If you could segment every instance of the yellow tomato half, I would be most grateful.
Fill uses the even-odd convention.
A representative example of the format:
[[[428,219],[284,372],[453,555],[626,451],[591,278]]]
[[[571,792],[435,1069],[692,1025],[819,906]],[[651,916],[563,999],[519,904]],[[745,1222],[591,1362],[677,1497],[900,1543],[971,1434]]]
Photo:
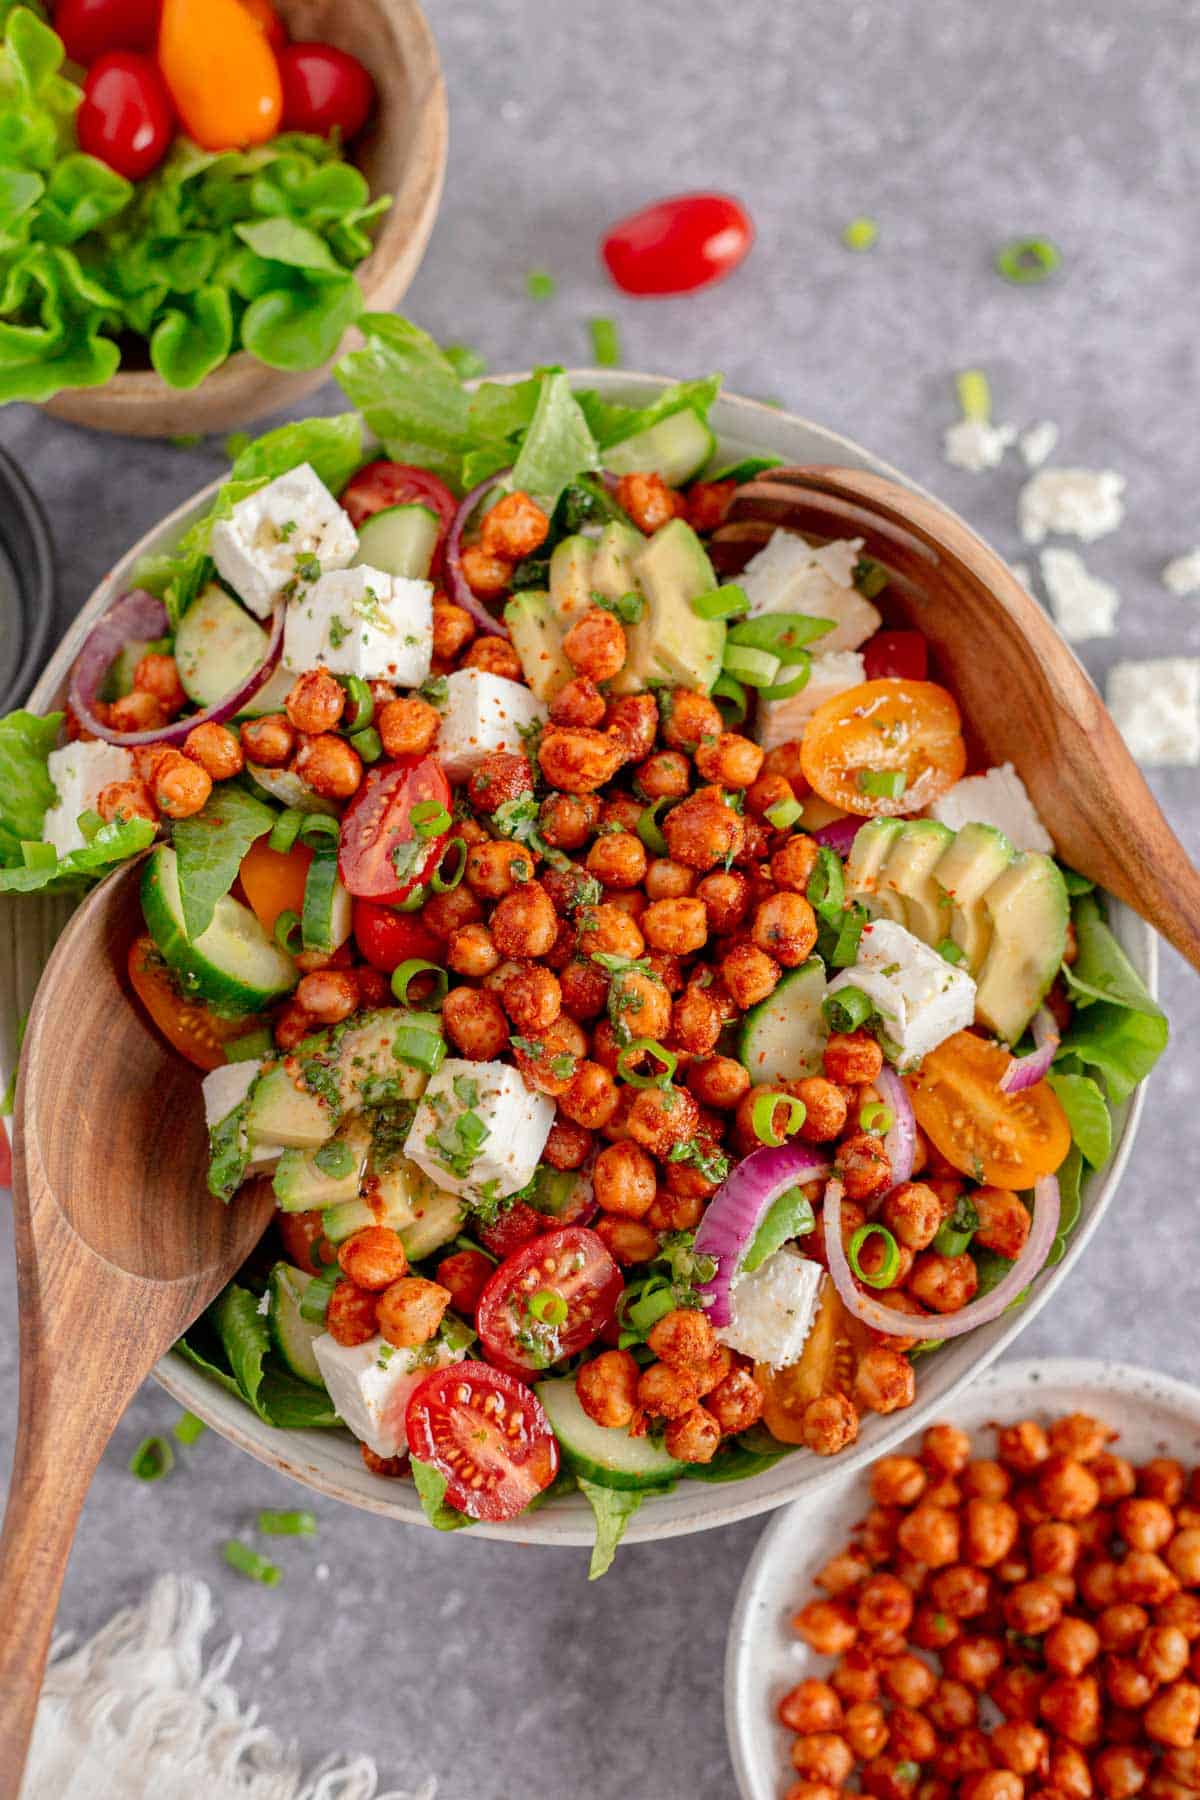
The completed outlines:
[[[1019,1093],[1003,1093],[998,1083],[1012,1060],[1007,1051],[970,1031],[962,1031],[949,1038],[925,1057],[919,1072],[905,1079],[920,1127],[950,1165],[981,1183],[1010,1190],[1031,1189],[1037,1177],[1058,1170],[1071,1146],[1071,1128],[1060,1102],[1045,1080]]]
[[[919,812],[954,784],[966,769],[966,752],[958,707],[949,691],[935,683],[888,678],[867,682],[832,697],[815,710],[805,730],[801,750],[802,771],[811,786],[828,804],[860,816],[892,816]],[[904,776],[899,794],[873,794],[861,784],[869,772]]]

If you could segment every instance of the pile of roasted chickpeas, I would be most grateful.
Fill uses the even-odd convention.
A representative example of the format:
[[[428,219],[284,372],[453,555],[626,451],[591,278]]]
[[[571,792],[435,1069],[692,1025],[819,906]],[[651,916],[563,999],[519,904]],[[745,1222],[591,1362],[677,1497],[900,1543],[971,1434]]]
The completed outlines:
[[[787,1800],[834,1800],[853,1783],[880,1800],[1087,1800],[1186,1800],[1200,1790],[1200,1474],[1163,1455],[1137,1468],[1110,1447],[1115,1434],[1091,1417],[1075,1413],[1044,1427],[1029,1418],[997,1429],[995,1457],[975,1457],[966,1432],[942,1423],[925,1432],[919,1456],[887,1455],[870,1472],[871,1509],[847,1548],[830,1560],[815,1579],[822,1592],[794,1616],[793,1627],[813,1651],[836,1659],[826,1679],[805,1678],[778,1701],[778,1718],[794,1735]]]

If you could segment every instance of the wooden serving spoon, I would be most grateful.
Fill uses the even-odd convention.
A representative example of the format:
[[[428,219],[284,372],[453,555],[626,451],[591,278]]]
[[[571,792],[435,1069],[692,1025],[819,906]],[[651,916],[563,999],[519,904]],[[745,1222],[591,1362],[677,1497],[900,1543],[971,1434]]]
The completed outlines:
[[[738,489],[726,521],[713,539],[713,559],[723,573],[734,573],[780,526],[820,539],[859,537],[889,572],[888,612],[922,631],[962,708],[965,721],[990,762],[1015,765],[1065,862],[1126,903],[1200,970],[1200,876],[1169,826],[1089,677],[1038,604],[999,557],[956,516],[929,499],[875,474],[839,466],[777,467]]]
[[[270,1193],[227,1207],[206,1192],[207,1147],[198,1071],[169,1050],[134,1003],[126,982],[128,949],[139,928],[138,865],[118,871],[91,894],[69,921],[48,962],[30,1012],[16,1094],[14,1196],[21,1339],[20,1413],[13,1474],[0,1549],[0,1800],[17,1800],[61,1583],[83,1500],[103,1450],[126,1405],[150,1369],[230,1279],[261,1236],[272,1210]]]

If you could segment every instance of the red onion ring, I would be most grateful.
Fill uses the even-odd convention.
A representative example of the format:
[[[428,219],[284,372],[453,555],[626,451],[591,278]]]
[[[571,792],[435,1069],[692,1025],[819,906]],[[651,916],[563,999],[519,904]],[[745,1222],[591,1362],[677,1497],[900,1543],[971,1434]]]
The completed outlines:
[[[819,845],[833,849],[841,858],[849,855],[855,837],[864,821],[855,815],[844,819],[837,820],[818,828],[810,834]]]
[[[719,1327],[731,1322],[730,1287],[741,1260],[774,1200],[793,1186],[802,1185],[828,1173],[831,1159],[809,1146],[787,1143],[757,1150],[738,1163],[711,1200],[694,1238],[695,1253],[715,1258],[718,1268],[710,1281],[699,1286],[711,1322]]]
[[[942,1340],[957,1336],[997,1318],[1043,1268],[1054,1242],[1060,1218],[1060,1190],[1055,1175],[1039,1176],[1034,1186],[1034,1215],[1026,1245],[1008,1273],[990,1293],[951,1314],[917,1315],[896,1311],[860,1290],[854,1279],[842,1240],[841,1217],[842,1183],[835,1178],[828,1182],[824,1197],[824,1235],[830,1275],[845,1306],[856,1317],[877,1332],[898,1337]]]
[[[891,1170],[893,1187],[908,1182],[911,1177],[915,1160],[917,1136],[916,1119],[907,1090],[900,1076],[886,1063],[873,1083],[892,1112],[894,1122],[884,1137],[884,1146]]]
[[[449,529],[444,546],[444,566],[452,596],[456,604],[468,612],[481,631],[507,639],[510,635],[505,625],[490,614],[472,591],[463,573],[461,563],[462,538],[468,521],[483,498],[510,473],[512,469],[505,469],[481,482],[467,494],[460,504]]]
[[[91,708],[115,656],[129,639],[164,635],[170,625],[163,603],[139,589],[122,597],[93,627],[78,655],[69,682],[68,703],[81,724],[101,740],[121,747],[182,743],[192,729],[207,722],[221,724],[236,714],[265,685],[277,667],[283,647],[285,610],[282,604],[275,606],[266,654],[256,669],[218,702],[201,712],[188,714],[162,727],[138,732],[119,732],[101,723]]]
[[[1009,1094],[1023,1092],[1045,1078],[1061,1041],[1057,1023],[1049,1009],[1044,1006],[1039,1008],[1033,1019],[1032,1028],[1036,1049],[1025,1056],[1013,1059],[1006,1068],[997,1085],[1000,1091]]]

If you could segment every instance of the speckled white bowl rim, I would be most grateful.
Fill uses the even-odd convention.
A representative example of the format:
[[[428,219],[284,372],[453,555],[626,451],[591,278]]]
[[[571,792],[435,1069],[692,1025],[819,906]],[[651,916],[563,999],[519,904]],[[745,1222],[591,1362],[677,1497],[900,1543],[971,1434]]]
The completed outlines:
[[[1083,1214],[1063,1261],[1039,1281],[1027,1305],[939,1351],[920,1372],[917,1403],[903,1416],[867,1419],[857,1444],[832,1464],[797,1450],[757,1477],[728,1485],[683,1480],[671,1495],[646,1500],[627,1528],[625,1543],[649,1541],[712,1528],[785,1505],[833,1478],[852,1474],[945,1407],[952,1397],[995,1358],[1049,1300],[1079,1259],[1117,1189],[1141,1112],[1142,1088],[1116,1114],[1114,1150],[1108,1166],[1085,1183]],[[281,1431],[267,1425],[233,1396],[171,1352],[153,1372],[167,1391],[236,1446],[319,1492],[406,1524],[427,1524],[411,1483],[385,1481],[366,1472],[353,1438],[341,1431]],[[723,393],[710,413],[723,458],[767,452],[792,463],[825,463],[873,470],[923,492],[903,474],[845,437],[784,411],[743,397]],[[27,704],[35,711],[51,709],[91,622],[128,586],[138,558],[167,548],[208,504],[219,483],[213,482],[175,509],[128,551],[98,585],[52,658]],[[580,1495],[555,1500],[507,1525],[476,1524],[465,1536],[558,1546],[591,1544],[594,1529],[590,1509]],[[0,1082],[14,1059],[13,1021],[29,1004],[30,970],[14,956],[10,907],[0,906]],[[668,382],[659,376],[609,370],[571,370],[572,381],[618,399],[643,402]],[[1110,912],[1114,928],[1143,979],[1156,990],[1157,943],[1151,930],[1130,911],[1114,903]],[[41,903],[49,920],[56,904]]]

